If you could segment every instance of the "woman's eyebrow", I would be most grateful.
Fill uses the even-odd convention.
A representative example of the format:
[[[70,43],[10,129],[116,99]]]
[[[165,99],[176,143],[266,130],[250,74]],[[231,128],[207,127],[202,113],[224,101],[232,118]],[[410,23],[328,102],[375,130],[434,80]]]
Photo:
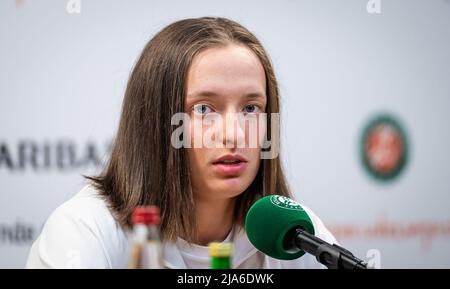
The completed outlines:
[[[215,97],[219,96],[219,94],[215,92],[211,91],[201,91],[199,92],[191,93],[186,97],[193,98],[202,98]],[[253,92],[242,95],[242,97],[249,98],[263,98],[265,97],[265,93],[257,92]]]

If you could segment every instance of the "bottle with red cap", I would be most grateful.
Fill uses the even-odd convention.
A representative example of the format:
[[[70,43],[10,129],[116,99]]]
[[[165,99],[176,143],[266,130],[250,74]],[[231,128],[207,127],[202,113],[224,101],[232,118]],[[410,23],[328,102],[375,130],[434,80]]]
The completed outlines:
[[[135,208],[132,216],[133,228],[133,235],[131,253],[129,263],[129,269],[158,269],[162,268],[162,260],[161,245],[159,233],[160,212],[158,207],[153,206],[144,206]]]

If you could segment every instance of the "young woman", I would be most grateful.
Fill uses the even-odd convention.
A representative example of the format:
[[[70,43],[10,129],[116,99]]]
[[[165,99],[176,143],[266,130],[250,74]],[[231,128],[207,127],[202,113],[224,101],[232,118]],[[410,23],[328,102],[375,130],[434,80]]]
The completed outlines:
[[[131,74],[125,94],[120,122],[109,162],[101,176],[88,177],[90,183],[72,198],[55,210],[46,223],[41,234],[32,246],[26,266],[32,268],[80,267],[85,268],[121,268],[127,265],[130,240],[131,214],[135,207],[143,205],[157,205],[161,212],[161,237],[164,250],[164,266],[171,268],[209,268],[208,243],[214,241],[232,241],[234,248],[232,262],[234,268],[322,268],[312,255],[291,261],[281,261],[273,259],[256,250],[247,239],[243,225],[248,208],[260,197],[275,194],[291,197],[278,156],[261,159],[262,148],[259,141],[257,147],[248,145],[251,137],[247,125],[217,126],[211,122],[199,129],[193,124],[212,115],[231,121],[226,115],[241,114],[251,118],[265,113],[268,119],[263,124],[258,117],[258,125],[266,128],[264,134],[275,139],[279,137],[271,126],[273,113],[279,113],[279,99],[277,83],[268,55],[254,35],[236,22],[222,18],[205,17],[178,21],[164,28],[146,45]],[[203,137],[209,128],[218,133],[211,138],[214,147],[199,146],[179,147],[173,144],[172,137],[175,130],[172,119],[178,113],[186,113],[188,130],[185,136],[194,142],[196,137]],[[331,243],[337,242],[317,216],[309,209],[305,208],[312,219],[317,236]],[[258,141],[264,136],[257,134]]]

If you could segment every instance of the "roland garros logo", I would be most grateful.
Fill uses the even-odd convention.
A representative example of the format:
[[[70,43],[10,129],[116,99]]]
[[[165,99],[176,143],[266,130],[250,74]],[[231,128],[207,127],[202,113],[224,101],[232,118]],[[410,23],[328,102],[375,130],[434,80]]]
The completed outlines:
[[[277,206],[282,208],[294,210],[298,210],[303,211],[303,209],[300,204],[286,197],[277,195],[273,195],[270,199],[273,204]]]
[[[381,181],[391,180],[397,177],[403,170],[407,162],[408,152],[408,148],[406,135],[399,122],[391,116],[387,115],[381,115],[371,120],[363,132],[361,143],[361,155],[363,164],[369,174]]]

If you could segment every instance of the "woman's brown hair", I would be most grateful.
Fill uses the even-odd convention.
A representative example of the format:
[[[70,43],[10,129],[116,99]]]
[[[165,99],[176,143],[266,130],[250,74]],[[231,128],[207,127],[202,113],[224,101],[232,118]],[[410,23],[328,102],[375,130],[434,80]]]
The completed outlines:
[[[126,229],[131,225],[130,217],[135,207],[143,205],[157,205],[161,212],[161,239],[166,240],[174,240],[179,236],[190,242],[195,242],[197,237],[195,214],[195,205],[190,183],[189,166],[186,149],[176,149],[171,144],[171,135],[175,128],[171,124],[171,118],[175,113],[184,112],[186,80],[190,65],[194,57],[200,52],[211,47],[230,44],[244,45],[253,51],[260,60],[265,69],[268,123],[270,123],[270,113],[279,113],[279,91],[273,68],[267,53],[254,35],[241,25],[231,20],[224,18],[203,17],[178,21],[164,28],[148,42],[133,69],[126,88],[118,131],[112,149],[108,164],[100,175],[87,178],[106,200],[117,221]],[[290,196],[280,162],[280,156],[273,159],[262,159],[257,175],[251,185],[237,197],[234,214],[234,222],[242,227],[248,210],[255,200],[262,196],[273,194]],[[272,139],[280,136],[270,136],[270,124],[266,135]]]

